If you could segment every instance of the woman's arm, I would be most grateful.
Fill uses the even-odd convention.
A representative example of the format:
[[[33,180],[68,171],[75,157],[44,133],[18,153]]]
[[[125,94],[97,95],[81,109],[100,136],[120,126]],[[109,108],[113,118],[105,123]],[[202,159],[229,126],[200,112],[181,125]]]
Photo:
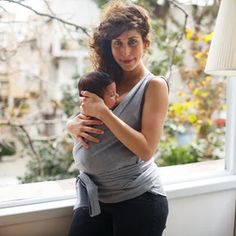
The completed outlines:
[[[164,120],[167,112],[168,106],[168,90],[166,82],[161,78],[156,78],[151,80],[145,94],[145,97],[142,116],[142,123],[141,132],[137,131],[129,126],[115,115],[107,108],[103,105],[103,101],[93,94],[86,92],[83,95],[86,97],[81,105],[81,109],[88,115],[95,116],[104,123],[119,140],[129,149],[133,152],[139,157],[143,160],[147,161],[151,158],[156,148],[161,136],[163,128]],[[89,107],[88,105],[89,99],[91,102]]]
[[[86,142],[85,140],[97,143],[99,142],[99,139],[96,138],[89,134],[103,134],[103,130],[101,130],[90,126],[97,125],[103,124],[102,123],[102,121],[95,119],[91,119],[91,117],[86,116],[80,113],[76,116],[72,118],[69,118],[66,125],[67,130],[74,138],[78,139],[81,145],[86,148],[89,148],[89,146]]]

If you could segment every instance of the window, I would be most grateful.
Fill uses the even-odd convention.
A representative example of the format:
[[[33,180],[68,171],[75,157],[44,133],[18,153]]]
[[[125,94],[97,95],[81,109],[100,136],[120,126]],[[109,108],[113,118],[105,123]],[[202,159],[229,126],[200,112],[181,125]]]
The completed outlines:
[[[85,72],[81,65],[86,62],[88,55],[86,49],[81,57],[81,51],[65,50],[69,42],[77,43],[75,39],[68,40],[62,43],[61,36],[57,43],[58,25],[50,21],[46,23],[38,16],[34,16],[38,19],[30,21],[23,27],[17,27],[17,22],[13,23],[16,31],[7,32],[10,38],[21,40],[14,57],[9,57],[7,62],[14,70],[10,73],[9,86],[14,88],[6,103],[2,96],[0,102],[4,107],[2,113],[5,119],[14,116],[14,121],[11,126],[5,124],[0,126],[3,135],[0,140],[0,144],[5,144],[4,148],[10,149],[23,147],[20,155],[4,155],[0,164],[0,198],[2,207],[7,207],[13,204],[20,205],[74,197],[74,178],[79,171],[73,166],[71,155],[72,140],[64,132],[65,119],[76,111],[78,101],[75,84],[79,74]],[[215,143],[221,148],[224,141],[225,123],[225,100],[224,87],[225,79],[214,79],[202,74],[207,47],[211,38],[211,30],[205,28],[200,32],[195,26],[192,18],[187,28],[184,41],[187,46],[181,45],[177,47],[177,53],[173,59],[176,65],[172,74],[171,96],[176,96],[171,98],[170,113],[172,120],[168,119],[166,125],[166,133],[159,149],[158,156],[165,156],[169,160],[168,167],[161,168],[166,184],[186,180],[186,174],[189,180],[218,175],[225,175],[224,163],[226,163],[226,170],[234,174],[235,166],[233,155],[235,139],[235,121],[233,117],[236,112],[235,81],[229,79],[227,100],[228,107],[227,122],[228,128],[227,141],[227,160],[223,160],[225,150],[216,149],[220,160],[209,162],[206,169],[206,162],[201,162],[197,164],[176,166],[178,158],[182,158],[184,163],[194,162],[193,158],[199,159],[199,154],[202,150],[206,151],[209,140],[200,144],[196,147],[192,144],[187,146],[189,139],[194,140],[197,131],[193,132],[193,127],[199,131],[198,135],[206,135],[205,131],[209,128],[215,127],[211,135]],[[175,38],[179,28],[177,23],[160,21],[153,25],[158,37],[154,40],[155,54],[150,55],[151,61],[148,62],[153,72],[157,74],[165,74],[168,70],[169,61],[175,41],[170,41],[171,38]],[[218,94],[212,96],[211,92],[217,92],[219,88],[222,96],[218,101],[216,105],[211,105],[211,112],[204,121],[204,102],[200,108],[198,98],[205,102],[215,98]],[[23,185],[17,185],[19,180],[16,175],[21,177],[20,182],[35,182]],[[165,32],[165,24],[172,24],[170,32]],[[186,47],[191,52],[184,61]],[[84,42],[79,41],[75,48],[82,47]],[[160,63],[156,65],[156,55],[160,55]],[[174,155],[176,159],[173,166],[169,167]],[[6,17],[14,19],[14,15],[6,13]],[[175,180],[168,178],[175,171]],[[19,96],[18,90],[24,93],[24,97]],[[198,122],[205,122],[206,126],[201,126]],[[58,51],[56,45],[64,46]],[[98,10],[91,7],[96,15]],[[204,19],[214,18],[208,15]],[[180,73],[174,73],[181,67]],[[181,79],[185,79],[185,83],[180,83]],[[39,39],[45,44],[38,44]],[[193,84],[194,79],[198,83],[203,84]],[[64,35],[66,31],[58,31]],[[197,116],[201,111],[201,119]],[[171,152],[166,154],[165,149]],[[198,68],[192,67],[194,63]],[[194,17],[198,17],[196,11]],[[200,76],[202,80],[196,80]],[[220,140],[214,139],[220,136]],[[162,49],[158,52],[157,47]],[[159,27],[159,23],[164,27]],[[174,90],[179,92],[174,94]],[[19,171],[17,175],[15,170]],[[212,173],[209,168],[213,169]],[[181,85],[184,89],[180,89]]]

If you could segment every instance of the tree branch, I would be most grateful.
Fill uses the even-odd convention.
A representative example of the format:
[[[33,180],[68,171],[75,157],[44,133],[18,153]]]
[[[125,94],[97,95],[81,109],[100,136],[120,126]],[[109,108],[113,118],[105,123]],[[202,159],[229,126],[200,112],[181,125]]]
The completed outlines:
[[[1,9],[5,12],[7,12],[7,10],[2,6],[0,6],[0,10]]]
[[[34,9],[30,6],[22,3],[21,1],[9,0],[0,0],[1,1],[12,3],[19,5],[31,11],[40,16],[49,18],[70,26],[72,26],[77,30],[75,31],[80,30],[88,36],[90,36],[86,28],[83,27],[71,22],[64,20],[60,18],[59,17],[44,13],[38,11]]]
[[[4,62],[8,60],[14,56],[17,52],[15,49],[11,50],[7,50],[6,48],[0,48],[0,61],[4,61]]]
[[[35,158],[38,165],[38,173],[36,173],[40,176],[43,176],[43,168],[41,162],[41,158],[37,152],[34,147],[34,143],[35,141],[39,141],[42,142],[42,141],[46,142],[56,140],[61,137],[61,135],[46,137],[41,137],[36,139],[32,139],[29,134],[25,127],[26,126],[31,125],[35,125],[35,123],[40,124],[53,124],[58,123],[58,120],[52,120],[48,121],[44,120],[36,122],[28,123],[15,123],[8,121],[4,120],[0,120],[0,126],[6,125],[12,127],[16,129],[19,128],[24,134],[26,138],[28,145],[29,143],[29,148],[32,152]],[[62,119],[61,122],[64,122]]]
[[[168,83],[169,82],[172,75],[173,66],[177,48],[178,48],[179,44],[182,39],[184,34],[185,34],[185,31],[187,23],[188,15],[186,11],[181,7],[173,0],[169,0],[169,2],[181,11],[182,11],[185,17],[184,22],[182,28],[182,30],[178,35],[176,43],[172,51],[172,55],[170,59],[169,70],[169,74],[167,78]]]
[[[46,124],[51,124],[66,123],[66,120],[58,119],[55,119],[51,120],[41,120],[24,123],[22,122],[13,122],[5,120],[0,120],[0,126],[3,125],[19,126],[29,126],[33,125]]]

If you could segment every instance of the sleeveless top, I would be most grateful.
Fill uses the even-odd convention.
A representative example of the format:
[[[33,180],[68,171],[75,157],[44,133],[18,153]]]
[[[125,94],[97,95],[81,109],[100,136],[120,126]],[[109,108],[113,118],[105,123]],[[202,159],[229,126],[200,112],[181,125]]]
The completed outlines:
[[[153,157],[148,161],[143,161],[121,143],[105,125],[98,125],[99,129],[104,129],[104,134],[99,136],[100,142],[98,143],[90,143],[90,148],[86,149],[81,146],[78,141],[74,140],[73,155],[76,164],[80,170],[80,174],[77,178],[76,183],[77,202],[76,203],[74,209],[79,207],[88,206],[90,211],[90,216],[94,216],[100,214],[100,210],[99,201],[106,203],[114,203],[130,199],[139,196],[147,191],[166,196],[162,186],[157,165],[155,163]],[[141,132],[141,118],[145,91],[149,82],[154,76],[150,73],[142,78],[128,93],[124,99],[120,103],[112,112],[127,124],[136,130]]]

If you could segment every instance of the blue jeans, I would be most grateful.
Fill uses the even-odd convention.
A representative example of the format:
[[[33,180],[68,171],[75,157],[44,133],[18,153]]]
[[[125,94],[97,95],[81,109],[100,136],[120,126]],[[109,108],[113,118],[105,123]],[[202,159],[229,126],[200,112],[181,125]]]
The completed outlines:
[[[71,227],[69,232],[69,236],[161,236],[166,226],[166,222],[168,214],[168,204],[166,196],[157,195],[149,192],[147,192],[139,196],[132,199],[117,203],[104,203],[100,202],[101,210],[101,214],[94,217],[89,217],[89,212],[87,207],[82,207],[75,210],[72,220]]]

